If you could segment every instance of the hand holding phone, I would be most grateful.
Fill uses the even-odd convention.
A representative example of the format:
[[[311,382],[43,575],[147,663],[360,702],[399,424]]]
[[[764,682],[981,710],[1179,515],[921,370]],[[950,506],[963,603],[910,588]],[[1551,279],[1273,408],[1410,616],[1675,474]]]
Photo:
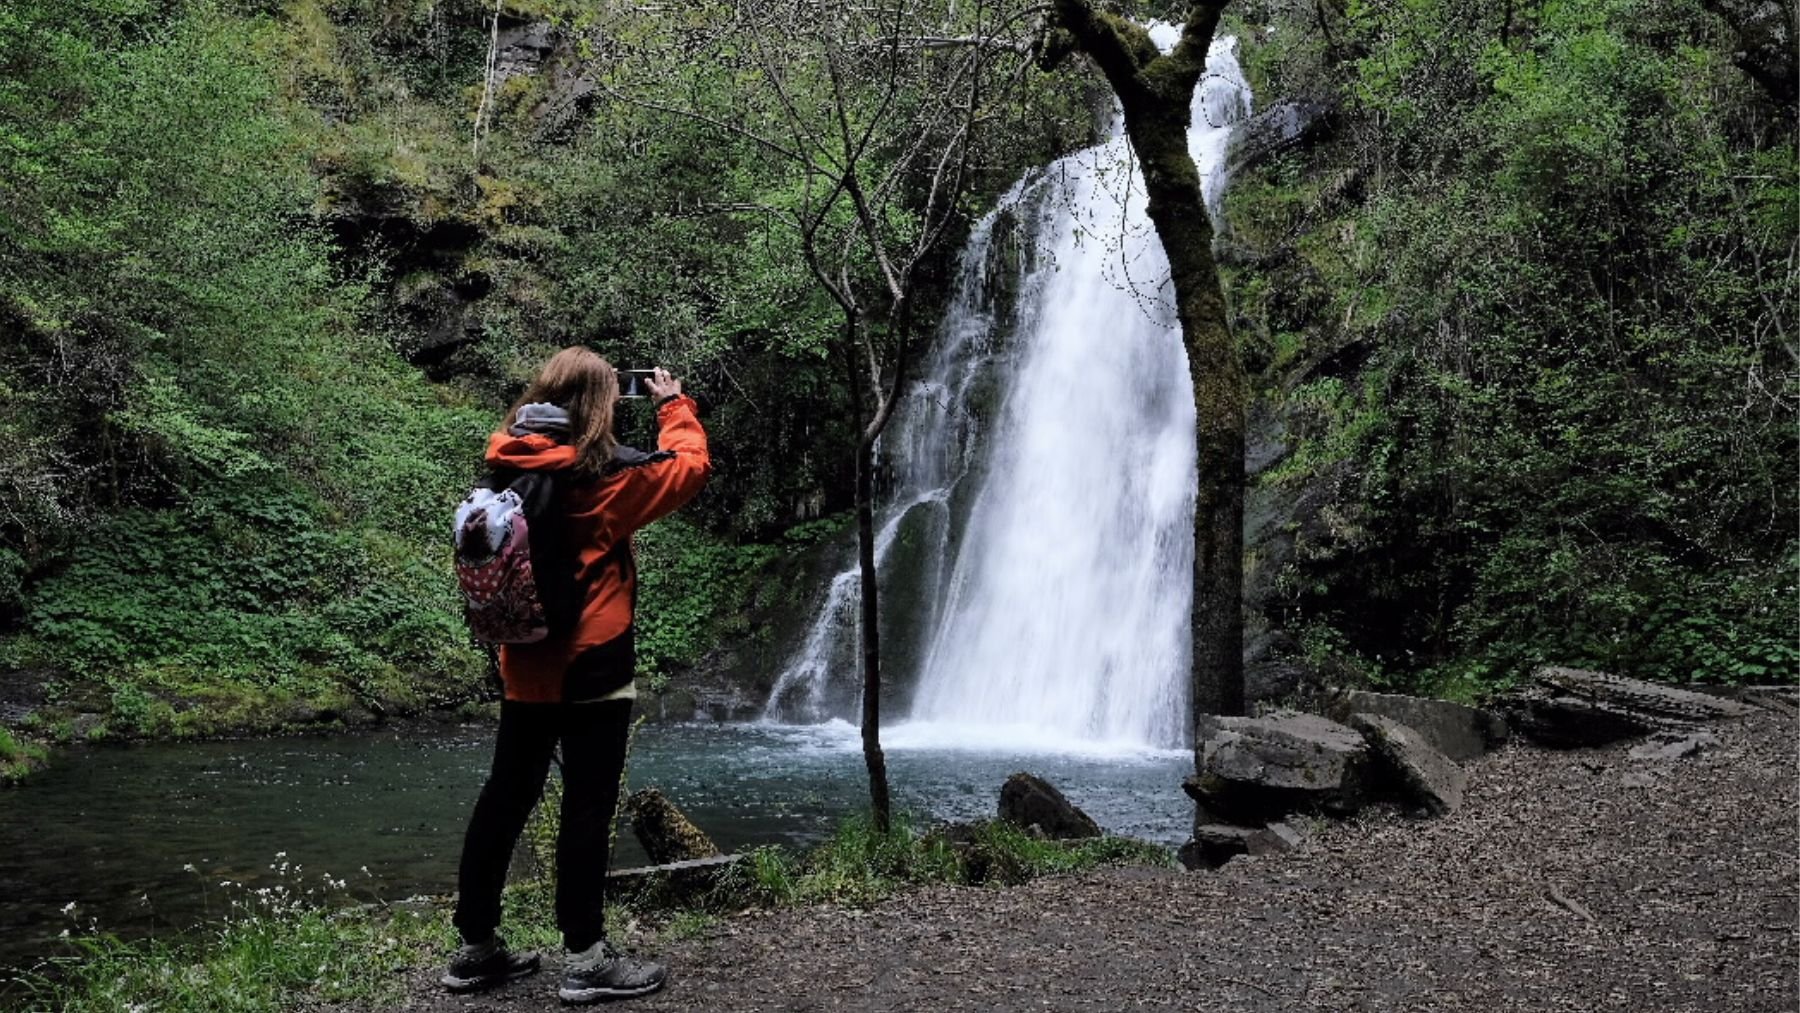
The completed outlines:
[[[681,394],[680,381],[669,374],[667,370],[659,367],[652,369],[618,370],[619,394],[620,398],[637,398],[652,397],[657,400]]]
[[[679,379],[675,378],[665,369],[658,367],[650,371],[651,375],[643,382],[650,394],[659,401],[665,398],[679,396],[682,392]]]

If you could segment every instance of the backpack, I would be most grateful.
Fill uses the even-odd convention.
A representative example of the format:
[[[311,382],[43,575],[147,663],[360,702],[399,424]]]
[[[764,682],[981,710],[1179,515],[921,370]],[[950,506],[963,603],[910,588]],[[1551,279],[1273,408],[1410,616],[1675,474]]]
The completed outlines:
[[[573,627],[581,601],[575,575],[576,555],[568,544],[566,526],[561,517],[561,476],[551,472],[504,469],[491,472],[464,499],[454,514],[455,567],[470,631],[479,640],[499,644],[530,644]]]

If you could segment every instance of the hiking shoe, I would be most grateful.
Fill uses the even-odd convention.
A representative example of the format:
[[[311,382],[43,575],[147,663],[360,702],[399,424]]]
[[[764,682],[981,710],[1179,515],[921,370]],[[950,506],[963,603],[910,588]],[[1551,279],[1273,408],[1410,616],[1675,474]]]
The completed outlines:
[[[440,979],[442,985],[452,993],[465,993],[487,989],[536,972],[540,966],[540,955],[535,952],[511,953],[503,940],[496,934],[484,943],[463,945],[451,960],[447,971]]]
[[[559,996],[565,1003],[584,1004],[607,999],[644,995],[660,988],[666,980],[666,970],[662,964],[625,956],[603,939],[586,950],[572,955]]]

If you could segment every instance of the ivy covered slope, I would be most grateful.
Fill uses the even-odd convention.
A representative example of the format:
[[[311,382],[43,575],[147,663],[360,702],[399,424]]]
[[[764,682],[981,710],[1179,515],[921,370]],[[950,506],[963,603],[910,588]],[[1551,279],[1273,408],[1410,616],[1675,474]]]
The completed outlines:
[[[0,308],[0,500],[0,603],[7,696],[105,715],[93,733],[162,734],[280,723],[307,710],[416,705],[469,694],[485,667],[459,630],[439,529],[492,414],[459,391],[435,388],[394,356],[370,297],[371,277],[346,275],[314,213],[323,195],[310,163],[326,125],[287,92],[294,41],[276,22],[130,0],[77,4],[25,0],[0,13]]]
[[[655,677],[678,671],[704,654],[723,629],[756,636],[738,616],[758,588],[757,566],[827,534],[850,497],[840,367],[825,356],[835,312],[808,279],[789,231],[766,217],[720,210],[779,201],[795,183],[782,163],[704,123],[601,96],[591,42],[601,38],[631,54],[606,85],[652,95],[677,91],[717,121],[737,116],[730,68],[693,67],[609,34],[590,3],[518,0],[503,5],[492,93],[484,99],[493,3],[473,0],[19,0],[0,9],[0,413],[0,714],[28,737],[197,734],[462,703],[484,696],[488,663],[461,628],[444,536],[449,511],[473,477],[485,434],[549,349],[590,342],[623,366],[667,363],[698,393],[714,444],[715,480],[682,521],[646,533],[644,669]],[[1078,86],[1048,78],[1029,89],[998,149],[979,153],[987,193],[1088,135],[1091,126]],[[648,413],[628,406],[620,420],[627,443],[653,439]],[[695,7],[684,24],[698,32],[730,10]]]
[[[1270,1],[1236,7],[1246,66],[1263,101],[1299,100],[1323,110],[1301,146],[1234,178],[1228,197],[1227,278],[1243,340],[1290,453],[1258,477],[1259,496],[1300,504],[1286,536],[1293,550],[1264,580],[1271,621],[1299,635],[1293,649],[1345,676],[1460,694],[1477,693],[1545,661],[1600,667],[1654,679],[1753,682],[1796,678],[1796,509],[1797,173],[1791,22],[1785,54],[1749,46],[1777,6],[1691,0],[1560,0],[1523,6],[1455,0],[1293,5]]]

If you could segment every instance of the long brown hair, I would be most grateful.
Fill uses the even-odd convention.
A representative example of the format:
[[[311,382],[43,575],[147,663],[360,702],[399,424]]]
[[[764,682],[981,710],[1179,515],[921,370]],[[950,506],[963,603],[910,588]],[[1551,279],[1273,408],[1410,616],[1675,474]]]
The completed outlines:
[[[570,441],[577,451],[576,471],[588,475],[598,475],[611,460],[617,442],[613,432],[614,411],[618,395],[617,373],[613,366],[591,349],[569,346],[551,357],[506,416],[503,428],[510,429],[516,421],[520,408],[527,403],[549,402],[562,408],[570,414]]]

